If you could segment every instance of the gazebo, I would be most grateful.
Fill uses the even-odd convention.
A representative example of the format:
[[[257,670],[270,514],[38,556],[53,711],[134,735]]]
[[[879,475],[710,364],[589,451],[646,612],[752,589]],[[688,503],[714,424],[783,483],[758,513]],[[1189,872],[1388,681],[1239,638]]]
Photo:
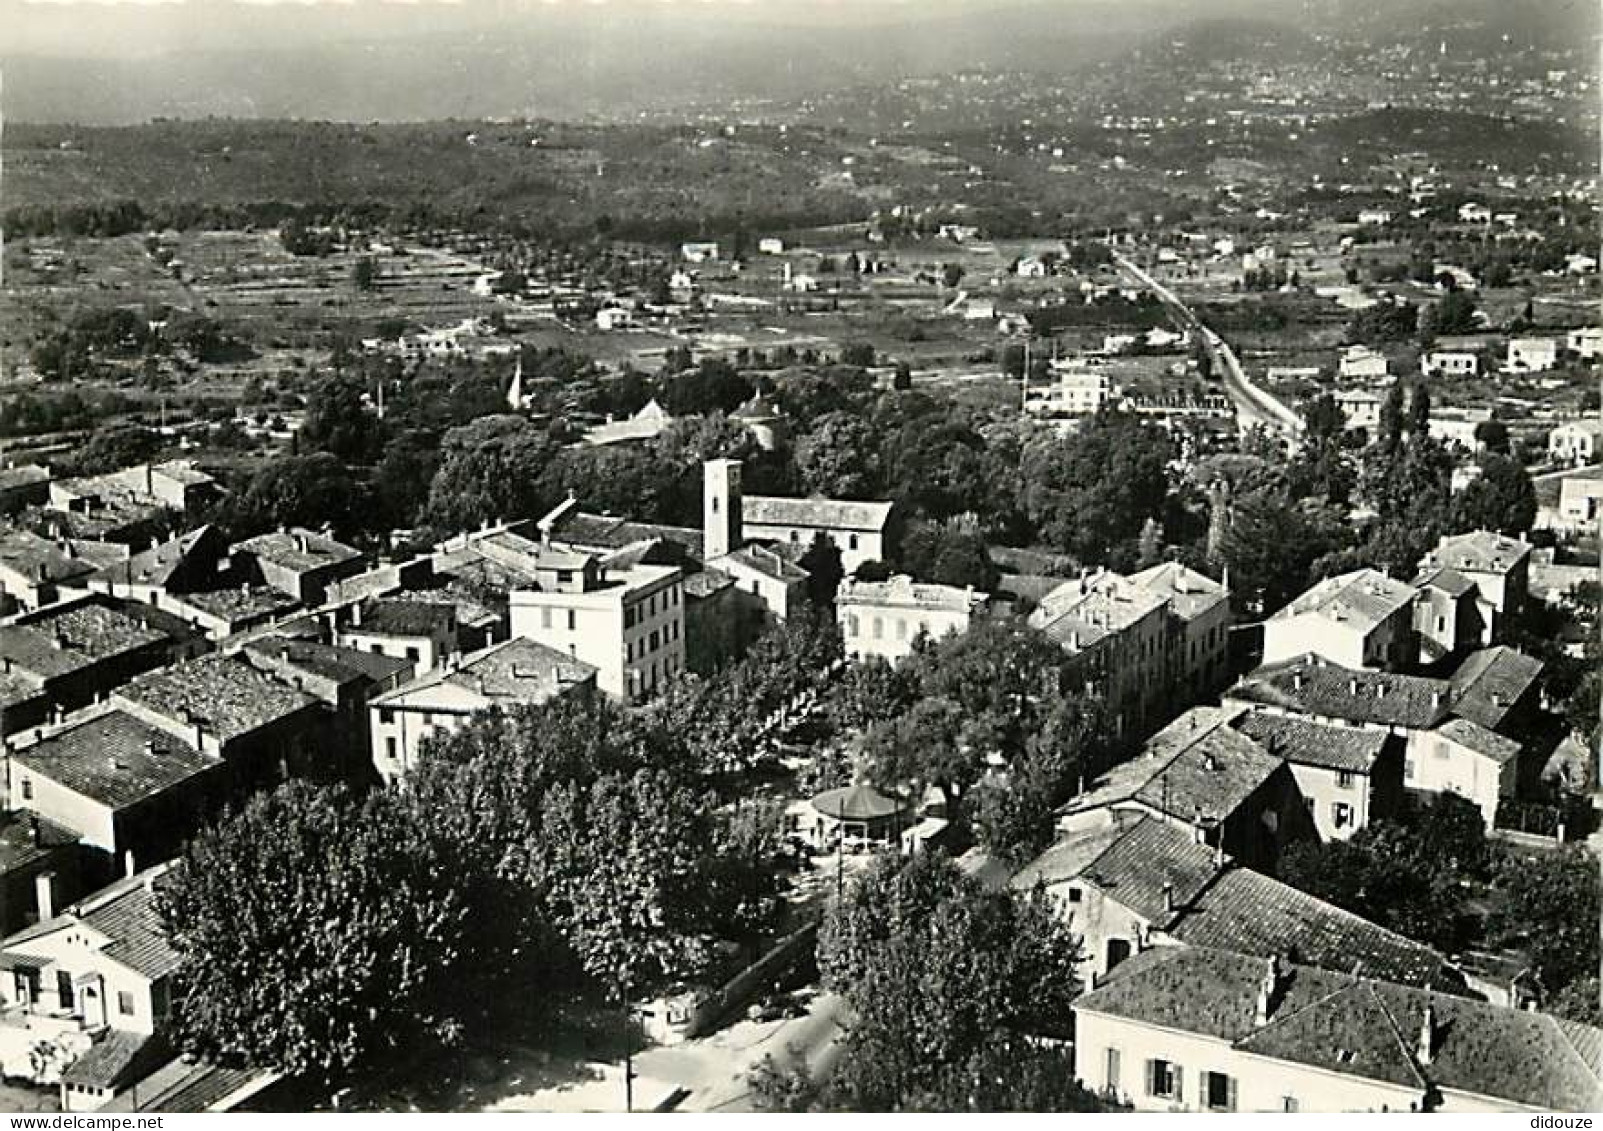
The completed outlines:
[[[822,846],[829,845],[847,837],[881,841],[894,841],[910,806],[902,800],[884,795],[867,782],[858,783],[825,791],[811,799],[811,806],[820,819],[815,822],[815,839]]]

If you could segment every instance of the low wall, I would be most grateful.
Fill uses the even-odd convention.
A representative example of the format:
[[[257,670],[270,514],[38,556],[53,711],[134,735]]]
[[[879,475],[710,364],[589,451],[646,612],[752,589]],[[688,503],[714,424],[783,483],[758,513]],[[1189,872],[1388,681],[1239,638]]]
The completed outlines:
[[[818,932],[818,923],[814,921],[785,937],[766,953],[700,1002],[694,1009],[684,1032],[685,1037],[691,1039],[707,1035],[724,1023],[737,1011],[764,990],[793,972],[799,964],[813,954]]]

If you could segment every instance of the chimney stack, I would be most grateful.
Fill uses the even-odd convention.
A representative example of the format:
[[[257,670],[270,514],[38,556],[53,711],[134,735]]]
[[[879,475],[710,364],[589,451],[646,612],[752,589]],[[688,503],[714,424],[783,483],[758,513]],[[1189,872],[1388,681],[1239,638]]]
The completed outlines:
[[[1416,1053],[1418,1062],[1422,1065],[1430,1065],[1434,1054],[1435,1026],[1434,1007],[1428,995],[1422,1015]]]
[[[125,877],[132,877],[137,873],[137,869],[134,852],[130,849],[124,851],[123,860]]]
[[[1267,1024],[1277,1004],[1282,973],[1278,954],[1273,954],[1267,959],[1263,978],[1256,998],[1254,1023],[1255,1027],[1261,1027]]]
[[[56,874],[52,871],[45,871],[35,876],[35,893],[39,921],[43,922],[54,917],[55,891]]]

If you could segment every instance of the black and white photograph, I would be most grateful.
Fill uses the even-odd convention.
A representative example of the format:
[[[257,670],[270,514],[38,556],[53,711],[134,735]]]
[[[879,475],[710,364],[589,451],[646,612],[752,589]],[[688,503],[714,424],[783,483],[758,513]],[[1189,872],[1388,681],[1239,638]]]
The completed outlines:
[[[1596,0],[0,0],[0,1118],[13,1127],[140,1129],[200,1113],[302,1113],[394,1124],[399,1116],[856,1113],[1508,1114],[1507,1128],[1577,1126],[1603,1109],[1603,566],[1603,6]]]

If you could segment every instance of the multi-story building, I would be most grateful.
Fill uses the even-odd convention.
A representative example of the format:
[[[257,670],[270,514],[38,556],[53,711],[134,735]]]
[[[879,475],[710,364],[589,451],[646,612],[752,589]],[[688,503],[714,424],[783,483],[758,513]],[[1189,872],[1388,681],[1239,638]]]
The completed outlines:
[[[1566,531],[1599,533],[1599,520],[1603,513],[1603,475],[1570,475],[1562,479],[1557,514],[1557,527]]]
[[[486,710],[538,705],[575,689],[595,687],[596,667],[536,641],[514,637],[427,673],[372,699],[369,709],[373,764],[384,781],[397,781],[415,765],[423,740],[432,734],[454,732]]]
[[[884,582],[864,582],[846,578],[838,589],[835,603],[847,657],[855,660],[877,655],[894,664],[911,653],[914,642],[921,636],[933,638],[966,631],[976,613],[982,608],[989,595],[968,588],[916,583],[908,575],[896,575]]]
[[[1519,539],[1480,529],[1471,533],[1443,537],[1421,562],[1421,571],[1450,570],[1474,584],[1483,628],[1480,643],[1489,644],[1503,638],[1510,620],[1520,614],[1528,597],[1531,545]]]
[[[1597,1062],[1603,1031],[1536,1012],[1523,1011],[1376,978],[1364,970],[1339,972],[1219,949],[1157,946],[1131,958],[1074,1003],[1076,1076],[1086,1088],[1109,1094],[1141,1111],[1292,1112],[1384,1111],[1491,1112],[1594,1111],[1603,1105],[1603,1081]]]
[[[1403,762],[1401,746],[1382,731],[1326,725],[1309,719],[1260,711],[1246,711],[1234,716],[1230,724],[1275,756],[1285,760],[1322,841],[1349,839],[1375,818],[1395,812],[1403,799]]]
[[[1026,389],[1024,409],[1032,415],[1073,417],[1095,415],[1118,394],[1108,373],[1079,364],[1065,364],[1053,367],[1053,379],[1050,385]]]
[[[1255,866],[1273,869],[1284,846],[1315,839],[1315,828],[1285,761],[1229,725],[1230,711],[1198,706],[1173,721],[1146,742],[1140,753],[1103,773],[1057,810],[1057,826],[1064,834],[1125,823],[1144,815],[1186,827],[1199,842]]]
[[[344,622],[337,632],[336,641],[341,647],[408,660],[413,665],[412,674],[418,676],[442,665],[447,657],[458,650],[457,607],[452,603],[384,598],[352,604],[344,612]]]
[[[1481,608],[1475,583],[1456,571],[1444,568],[1433,568],[1422,571],[1412,584],[1417,593],[1414,609],[1414,625],[1422,661],[1435,662],[1460,650],[1480,645],[1489,636],[1489,629]]]
[[[1337,664],[1358,668],[1399,668],[1413,664],[1418,656],[1413,626],[1414,589],[1375,570],[1363,569],[1323,580],[1264,621],[1264,664],[1273,664],[1311,652]]]
[[[1339,361],[1338,374],[1342,379],[1374,379],[1386,377],[1389,371],[1389,363],[1385,354],[1364,345],[1353,345],[1344,350]]]
[[[683,573],[678,567],[640,564],[611,570],[593,556],[548,548],[539,552],[536,584],[510,593],[511,634],[538,642],[596,668],[596,686],[616,697],[630,702],[650,695],[685,668]]]
[[[1132,736],[1144,733],[1169,700],[1168,679],[1174,624],[1168,614],[1169,597],[1111,572],[1103,572],[1061,585],[1043,597],[1028,622],[1081,661],[1087,680],[1101,690],[1116,734]]]
[[[1510,338],[1507,343],[1504,369],[1514,372],[1535,373],[1550,371],[1557,366],[1560,343],[1557,339],[1534,337]]]
[[[1424,793],[1454,792],[1476,804],[1490,828],[1502,799],[1517,797],[1533,772],[1523,756],[1529,739],[1539,727],[1539,662],[1500,645],[1470,654],[1448,680],[1345,668],[1311,654],[1258,670],[1226,692],[1226,701],[1341,728],[1366,729],[1393,736],[1402,743],[1404,788]]]
[[[1450,991],[1465,981],[1437,952],[1245,866],[1197,838],[1195,830],[1183,824],[1141,814],[1126,822],[1065,835],[1008,881],[1015,891],[1045,890],[1057,912],[1082,943],[1078,973],[1083,984],[1092,987],[1127,959],[1153,946],[1221,948],[1262,957],[1295,953],[1306,964],[1345,972],[1360,960],[1372,976]]]
[[[1228,590],[1220,583],[1177,562],[1166,562],[1130,575],[1130,583],[1167,597],[1169,612],[1181,631],[1170,650],[1171,661],[1168,682],[1178,696],[1187,702],[1206,698],[1224,686],[1229,680],[1229,634],[1231,615]]]
[[[1476,376],[1479,372],[1480,359],[1476,353],[1464,351],[1432,350],[1421,354],[1420,365],[1422,375],[1428,377],[1461,378]]]
[[[365,559],[359,551],[321,533],[297,528],[264,534],[234,545],[233,554],[238,564],[248,566],[261,581],[307,606],[321,605],[330,586],[362,572]]]
[[[1603,448],[1603,421],[1593,420],[1579,420],[1558,425],[1549,433],[1549,456],[1556,462],[1567,464],[1587,464],[1595,462]]]

